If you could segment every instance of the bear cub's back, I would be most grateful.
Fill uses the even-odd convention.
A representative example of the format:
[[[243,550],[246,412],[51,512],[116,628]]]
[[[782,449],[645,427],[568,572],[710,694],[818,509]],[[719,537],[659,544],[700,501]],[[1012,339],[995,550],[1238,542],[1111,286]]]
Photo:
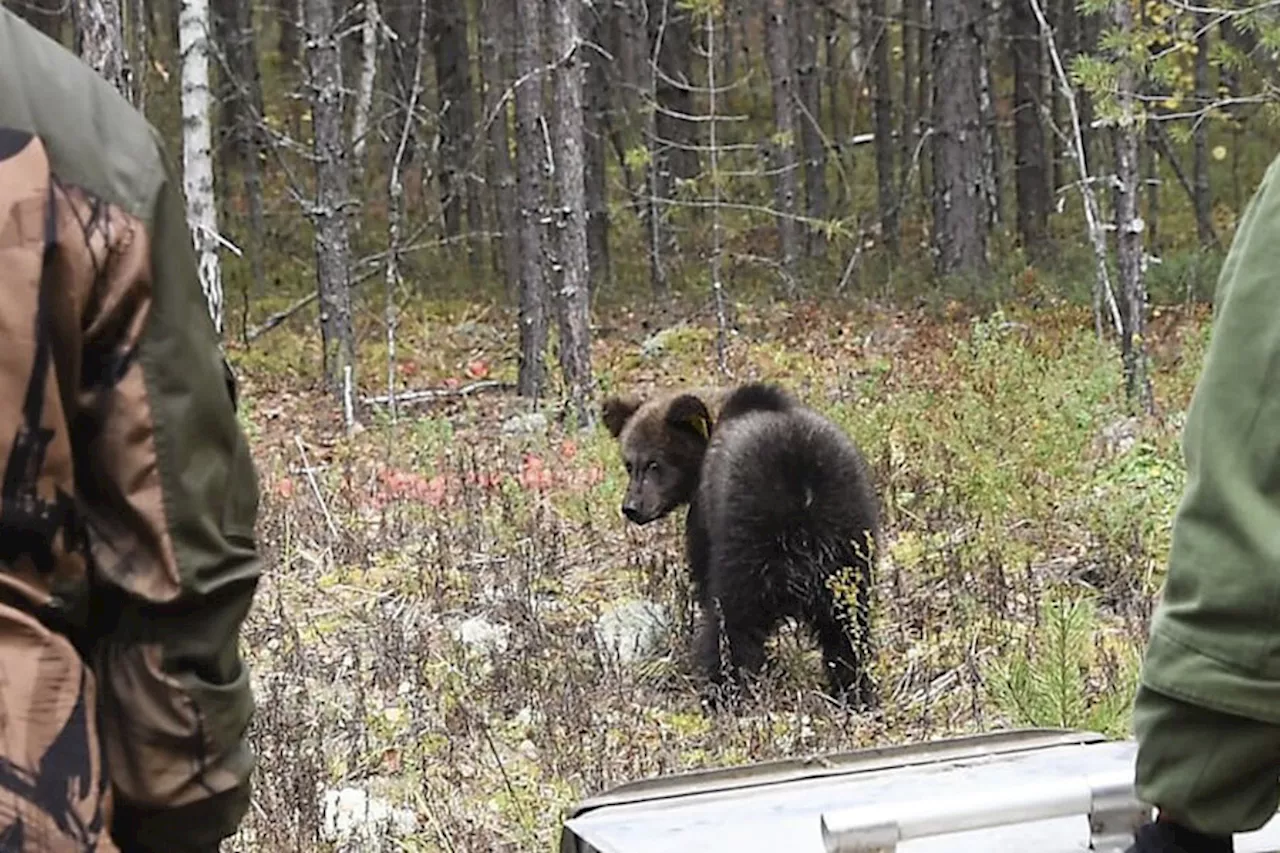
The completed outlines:
[[[701,498],[707,517],[737,516],[735,523],[749,523],[762,532],[797,526],[820,528],[837,536],[875,525],[874,497],[865,460],[848,436],[827,418],[804,406],[792,403],[786,406],[738,412],[717,424],[703,465]]]

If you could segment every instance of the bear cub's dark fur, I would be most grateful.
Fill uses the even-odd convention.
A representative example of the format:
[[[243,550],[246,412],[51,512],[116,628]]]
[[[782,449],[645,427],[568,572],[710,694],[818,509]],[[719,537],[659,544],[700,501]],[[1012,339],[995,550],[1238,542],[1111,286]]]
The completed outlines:
[[[632,524],[647,525],[686,503],[686,553],[702,617],[695,643],[696,660],[712,703],[720,691],[763,669],[766,640],[785,617],[794,618],[811,631],[821,646],[831,694],[860,708],[875,704],[875,695],[867,670],[870,654],[867,600],[880,533],[878,504],[864,457],[849,437],[830,421],[774,385],[753,382],[724,391],[674,392],[649,400],[613,397],[602,406],[605,426],[619,442],[630,481],[621,511]],[[828,583],[834,580],[843,585],[837,596]]]

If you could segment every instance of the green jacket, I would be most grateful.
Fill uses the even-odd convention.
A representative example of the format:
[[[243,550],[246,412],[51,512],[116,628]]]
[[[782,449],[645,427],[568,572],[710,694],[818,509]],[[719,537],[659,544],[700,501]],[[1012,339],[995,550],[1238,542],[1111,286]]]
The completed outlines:
[[[27,608],[71,637],[95,676],[104,757],[114,802],[113,835],[124,850],[178,851],[207,849],[237,828],[247,808],[253,759],[245,738],[254,704],[237,640],[258,584],[260,565],[255,536],[258,496],[255,467],[236,417],[234,378],[223,356],[200,285],[179,184],[155,130],[121,95],[66,49],[34,30],[7,9],[0,9],[0,398],[0,602]],[[0,666],[34,666],[4,641],[0,630]]]
[[[1153,622],[1142,674],[1144,685],[1167,695],[1222,712],[1280,724],[1280,171],[1280,157],[1273,161],[1243,214],[1217,284],[1211,342],[1188,412],[1183,441],[1188,481],[1174,520],[1167,579]]]

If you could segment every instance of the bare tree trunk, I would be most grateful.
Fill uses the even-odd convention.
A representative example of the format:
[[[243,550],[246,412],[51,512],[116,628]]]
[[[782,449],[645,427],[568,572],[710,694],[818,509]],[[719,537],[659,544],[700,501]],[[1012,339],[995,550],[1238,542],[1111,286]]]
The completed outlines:
[[[335,29],[337,33],[340,53],[340,63],[343,73],[343,88],[345,94],[357,91],[360,60],[361,35],[364,23],[364,10],[362,0],[335,0]]]
[[[217,247],[217,207],[214,190],[210,116],[211,102],[209,82],[210,10],[209,0],[182,0],[180,8],[179,52],[183,59],[181,70],[181,108],[183,127],[184,192],[187,206],[187,216],[198,258],[199,277],[215,328],[220,336],[223,330],[223,295]]]
[[[1040,0],[1029,0],[1047,48],[1057,84],[1070,116],[1070,142],[1078,179],[1077,183],[1082,199],[1088,234],[1093,251],[1095,266],[1094,310],[1096,333],[1101,338],[1104,332],[1103,303],[1110,309],[1114,327],[1119,334],[1122,330],[1120,313],[1115,301],[1108,270],[1106,237],[1094,188],[1091,181],[1086,151],[1086,140],[1078,96],[1071,82],[1064,57],[1058,48],[1054,34]]]
[[[992,12],[1000,0],[981,0],[980,6],[982,17],[974,29],[978,42],[979,61],[978,59],[980,103],[982,118],[984,155],[983,190],[986,196],[986,208],[988,219],[988,230],[995,230],[1002,222],[1001,149],[994,109],[993,92],[990,69],[992,44],[998,34],[999,15]]]
[[[416,129],[418,122],[408,114],[408,105],[419,84],[416,74],[419,45],[419,25],[424,5],[434,0],[384,0],[381,10],[383,16],[396,38],[391,44],[388,53],[392,101],[396,106],[392,117],[395,128],[402,128],[407,124]],[[404,147],[402,168],[414,163],[417,153],[417,134],[412,129]]]
[[[118,90],[124,97],[132,102],[133,92],[131,71],[127,61],[119,0],[74,0],[72,7],[76,25],[76,50],[81,59]]]
[[[935,73],[934,98],[934,233],[937,275],[944,277],[959,273],[985,272],[988,213],[983,184],[987,164],[981,110],[981,50],[977,31],[979,10],[965,0],[934,0],[933,54]]]
[[[261,76],[257,53],[252,7],[249,2],[232,2],[223,27],[223,40],[227,64],[225,109],[232,141],[231,150],[235,157],[225,158],[240,166],[250,221],[243,236],[255,294],[261,294],[265,286],[265,273],[262,260],[262,247],[266,229],[260,156],[264,146],[262,123],[265,110]],[[224,198],[231,194],[228,188],[223,194]]]
[[[1158,162],[1159,140],[1155,122],[1149,119],[1146,128],[1141,154],[1141,170],[1146,191],[1146,202],[1147,206],[1145,219],[1148,245],[1152,254],[1159,254],[1159,230],[1160,186],[1158,179]]]
[[[133,76],[133,103],[145,116],[147,104],[147,88],[146,83],[148,71],[151,65],[150,50],[150,12],[146,0],[130,0],[128,16],[131,20],[125,26],[126,33],[132,28],[131,64],[136,70]],[[60,15],[53,19],[55,29],[59,28],[61,19]],[[55,34],[51,36],[60,41],[59,35]]]
[[[829,124],[834,143],[832,154],[838,164],[843,165],[845,148],[844,141],[849,133],[841,108],[840,94],[848,89],[841,73],[845,56],[841,47],[841,34],[843,26],[835,8],[828,6],[824,14],[825,42],[825,74],[829,105]],[[835,198],[832,205],[833,211],[844,211],[848,203],[849,188],[846,181],[840,179],[836,185]]]
[[[789,290],[793,287],[796,261],[799,252],[796,216],[797,200],[797,136],[794,121],[794,87],[791,43],[792,39],[787,0],[766,0],[766,16],[764,25],[766,55],[771,81],[772,101],[776,140],[771,145],[771,170],[774,174],[774,187],[777,227],[780,245],[782,268]]]
[[[384,308],[387,348],[387,397],[393,424],[397,418],[396,383],[397,368],[396,357],[396,341],[397,315],[396,296],[402,281],[400,270],[401,236],[401,221],[403,217],[403,183],[401,171],[406,149],[411,135],[411,125],[407,121],[393,138],[393,151],[391,155],[388,183],[388,246],[385,270]],[[427,16],[425,4],[419,8],[419,21],[415,43],[419,46],[412,74],[413,86],[404,112],[405,116],[412,117],[420,95],[419,81],[423,62],[422,46],[425,34]]]
[[[461,234],[464,208],[470,229],[483,230],[483,221],[474,184],[469,178],[468,164],[473,147],[474,115],[472,97],[466,4],[452,0],[428,0],[433,3],[434,23],[432,30],[437,85],[441,101],[439,182],[446,237],[457,237]],[[467,253],[477,274],[479,258],[474,240],[466,240]],[[521,39],[529,35],[521,32]]]
[[[1097,15],[1080,10],[1072,0],[1067,0],[1064,4],[1066,13],[1075,19],[1076,39],[1071,59],[1083,55],[1091,55],[1096,51],[1101,23]],[[1093,126],[1095,116],[1092,96],[1081,86],[1077,91],[1079,115],[1084,141],[1086,161],[1092,175],[1094,162],[1095,134]]]
[[[1234,120],[1230,125],[1232,166],[1231,206],[1239,211],[1243,202],[1243,190],[1239,168],[1246,117],[1237,110],[1228,110]],[[1219,69],[1221,84],[1230,98],[1240,98],[1242,89],[1240,77],[1243,69],[1238,69],[1228,66],[1224,66]],[[1230,44],[1236,44],[1240,39],[1240,34],[1229,18],[1219,23],[1219,38]]]
[[[613,7],[613,20],[616,42],[616,77],[618,81],[615,107],[623,116],[629,116],[635,111],[640,94],[650,88],[646,45],[648,41],[639,16],[647,11],[646,0],[617,0]]]
[[[541,0],[516,0],[517,17],[516,76],[518,84],[515,95],[517,149],[516,156],[520,219],[520,262],[521,266],[520,309],[521,350],[517,393],[537,400],[543,391],[544,373],[543,355],[547,339],[545,283],[543,276],[543,222],[546,217],[546,199],[542,179],[545,147],[541,130],[543,99],[542,77],[536,73],[543,60]]]
[[[714,46],[722,65],[719,76],[724,80],[731,80],[735,79],[736,59],[734,54],[737,41],[733,19],[735,14],[740,14],[740,10],[736,8],[732,10],[722,8],[720,14],[713,19],[712,26],[716,31],[722,32],[723,43],[717,46],[714,45],[714,32],[709,30],[706,36],[708,46]],[[735,6],[739,4],[725,4]],[[712,70],[710,74],[716,73]]]
[[[1017,225],[1024,249],[1033,260],[1041,257],[1048,234],[1048,217],[1051,201],[1048,182],[1044,136],[1040,116],[1041,83],[1043,76],[1041,43],[1038,25],[1028,0],[1010,0],[1010,33],[1014,71],[1014,113]]]
[[[607,201],[606,168],[606,148],[610,87],[607,60],[592,48],[579,49],[579,59],[586,64],[587,82],[585,92],[585,185],[587,213],[587,247],[589,262],[591,292],[597,292],[612,281],[612,271],[609,241],[610,222]],[[593,44],[599,45],[607,41],[607,30],[616,11],[604,4],[589,5],[584,12],[591,22],[588,39]]]
[[[676,178],[691,179],[699,172],[699,159],[692,147],[696,138],[686,117],[693,114],[692,95],[688,87],[691,37],[688,15],[676,0],[644,0],[647,24],[649,101],[647,134],[649,149],[649,165],[647,179],[649,197],[645,212],[652,283],[655,297],[664,299],[669,290],[668,265],[678,248],[670,223],[674,182]]]
[[[644,39],[638,35],[642,30],[633,13],[637,5],[635,0],[619,0],[608,4],[594,4],[597,17],[596,43],[607,53],[602,56],[593,48],[588,60],[599,75],[594,80],[604,82],[605,87],[600,96],[599,130],[601,137],[602,155],[607,160],[610,150],[614,154],[631,209],[642,218],[645,210],[640,189],[644,179],[636,180],[633,164],[628,162],[628,152],[635,147],[636,127],[633,116],[637,115],[636,99],[645,86],[641,70],[644,66]],[[588,174],[588,205],[592,204],[591,178]],[[595,97],[591,89],[595,85],[589,78],[587,98]],[[605,278],[612,279],[611,268]],[[614,57],[612,62],[606,56]]]
[[[501,252],[494,252],[495,265],[504,278],[508,298],[513,300],[519,295],[520,267],[516,189],[510,151],[507,102],[504,98],[507,83],[503,59],[512,49],[511,27],[515,11],[513,0],[480,0],[480,50],[482,115],[487,124],[486,168],[494,219],[501,231]]]
[[[378,0],[362,0],[364,9],[361,30],[362,43],[361,58],[361,72],[358,93],[355,105],[351,134],[352,153],[357,180],[362,179],[366,165],[366,152],[375,81],[378,64],[378,45],[380,36],[381,20]],[[241,5],[246,5],[244,0],[238,0]]]
[[[689,13],[678,0],[649,0],[651,36],[653,45],[652,58],[657,60],[659,73],[656,80],[656,134],[670,147],[668,159],[673,177],[686,180],[696,177],[700,170],[700,159],[694,147],[698,141],[694,124],[685,117],[694,114],[693,94],[689,86],[692,79],[691,67],[692,34]],[[660,28],[660,32],[654,32],[655,26]]]
[[[672,197],[673,139],[663,133],[671,130],[672,121],[665,118],[664,101],[674,101],[668,70],[663,69],[663,58],[669,55],[668,40],[676,36],[680,30],[671,24],[670,13],[674,0],[643,0],[647,3],[648,85],[649,106],[645,131],[648,138],[648,165],[646,177],[647,199],[644,210],[652,290],[656,299],[664,300],[669,292],[668,257],[674,254],[676,246],[669,222],[669,203]]]
[[[589,267],[587,236],[584,147],[583,64],[579,36],[581,0],[552,0],[552,52],[557,58],[570,57],[557,65],[554,82],[556,108],[556,181],[558,189],[560,246],[559,283],[559,348],[561,372],[568,390],[573,414],[579,428],[589,428],[594,422],[590,352],[589,307]]]
[[[1212,220],[1212,198],[1209,173],[1208,142],[1208,120],[1196,121],[1193,132],[1195,197],[1194,204],[1199,243],[1203,249],[1216,244]],[[1206,109],[1214,98],[1211,86],[1209,62],[1211,15],[1208,11],[1196,13],[1195,19],[1197,32],[1197,51],[1194,63],[1194,80],[1197,111]]]
[[[1067,181],[1066,174],[1071,157],[1070,142],[1065,137],[1070,131],[1064,113],[1066,105],[1062,94],[1049,76],[1049,157],[1050,162],[1049,189],[1055,193]],[[1044,0],[1044,13],[1050,28],[1059,33],[1058,43],[1061,49],[1069,54],[1074,37],[1070,7],[1071,0]],[[1041,58],[1044,66],[1051,71],[1053,59],[1046,39],[1039,39],[1042,49]],[[1032,0],[1025,0],[1030,7]],[[1037,38],[1039,36],[1037,21]]]
[[[1157,126],[1160,115],[1159,106],[1149,107],[1139,154],[1139,167],[1146,196],[1145,218],[1148,250],[1148,254],[1159,255],[1159,217],[1160,189],[1158,181],[1158,164],[1159,136]],[[1147,79],[1141,89],[1141,97],[1145,103],[1154,104],[1159,100],[1154,82]],[[1141,4],[1139,22],[1144,31],[1150,26],[1147,4]]]
[[[727,374],[727,359],[726,355],[728,328],[723,285],[721,276],[723,243],[720,203],[719,156],[717,130],[717,99],[719,92],[715,75],[716,61],[716,46],[715,39],[717,16],[712,12],[708,12],[705,21],[708,91],[708,153],[712,199],[711,209],[712,225],[712,244],[710,262],[711,281],[717,320],[717,365],[722,376]]]
[[[885,0],[863,0],[862,7],[864,41],[870,53],[869,59],[873,86],[873,123],[877,178],[877,202],[882,242],[892,257],[897,257],[900,243],[897,195],[895,184],[896,172],[895,158],[898,146],[894,136],[889,22]]]
[[[818,41],[815,0],[796,0],[793,6],[796,25],[796,62],[798,82],[796,119],[800,127],[800,140],[804,158],[804,172],[806,211],[809,218],[820,222],[826,220],[828,213],[826,178],[826,153],[821,125],[821,76],[818,64]],[[806,231],[806,253],[812,257],[822,257],[826,250],[825,232],[811,225]]]
[[[298,67],[302,59],[301,18],[301,9],[300,0],[277,0],[279,31],[278,49],[287,69],[291,71]]]
[[[341,54],[334,29],[334,0],[303,0],[304,26],[307,38],[306,59],[312,94],[311,101],[317,195],[314,210],[316,259],[325,378],[331,389],[340,400],[347,369],[354,371],[356,363],[350,297],[350,237],[345,208],[349,200],[348,185],[349,178],[342,124],[342,81]]]
[[[920,0],[920,26],[918,32],[919,79],[918,83],[916,112],[922,121],[928,119],[930,126],[930,130],[934,130],[933,70],[936,59],[933,50],[933,33],[936,26],[936,19],[933,0]],[[925,200],[932,198],[934,182],[931,168],[935,146],[932,135],[927,143],[928,149],[922,152],[919,174],[920,199]]]
[[[912,88],[917,80],[917,48],[918,44],[917,29],[921,26],[920,13],[921,0],[902,0],[902,30],[901,34],[902,64],[901,92],[902,102],[902,146],[903,156],[900,164],[899,193],[905,195],[912,165],[912,160],[919,136],[917,104],[912,93]],[[899,207],[900,212],[905,206],[900,202]]]
[[[1143,245],[1142,222],[1138,214],[1139,177],[1138,162],[1138,131],[1136,121],[1136,75],[1127,59],[1120,59],[1116,84],[1121,120],[1114,132],[1116,175],[1118,183],[1116,211],[1117,259],[1122,291],[1122,349],[1127,398],[1131,404],[1149,413],[1152,403],[1144,336],[1146,297],[1142,265]],[[1134,29],[1132,13],[1127,0],[1121,0],[1113,5],[1114,21],[1122,36],[1129,37]]]

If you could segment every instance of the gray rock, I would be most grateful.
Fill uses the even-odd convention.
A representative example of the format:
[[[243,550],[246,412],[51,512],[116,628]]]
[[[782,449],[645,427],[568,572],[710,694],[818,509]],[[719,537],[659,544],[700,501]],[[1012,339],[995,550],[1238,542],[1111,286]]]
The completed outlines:
[[[337,844],[339,849],[345,851],[379,851],[396,847],[385,842],[391,837],[402,837],[413,834],[418,828],[416,815],[410,810],[395,807],[360,788],[347,787],[340,789],[330,789],[324,793],[321,831],[325,840]]]
[[[548,422],[547,418],[542,412],[534,412],[515,415],[503,422],[501,429],[504,434],[528,434],[541,433],[547,430]]]
[[[642,356],[646,358],[652,358],[664,352],[667,348],[671,337],[683,330],[683,325],[677,325],[657,331],[642,342],[641,347]]]
[[[636,600],[617,605],[603,612],[595,622],[594,633],[597,641],[620,663],[627,664],[653,656],[660,650],[670,625],[669,615],[662,605],[646,600]]]
[[[1109,456],[1123,455],[1133,448],[1139,439],[1140,421],[1134,417],[1125,417],[1105,425],[1100,431],[1095,439],[1095,448],[1103,454]]]
[[[465,620],[454,628],[452,632],[454,639],[480,653],[503,652],[507,651],[510,632],[510,627],[504,624],[494,623],[482,616],[475,616]]]

